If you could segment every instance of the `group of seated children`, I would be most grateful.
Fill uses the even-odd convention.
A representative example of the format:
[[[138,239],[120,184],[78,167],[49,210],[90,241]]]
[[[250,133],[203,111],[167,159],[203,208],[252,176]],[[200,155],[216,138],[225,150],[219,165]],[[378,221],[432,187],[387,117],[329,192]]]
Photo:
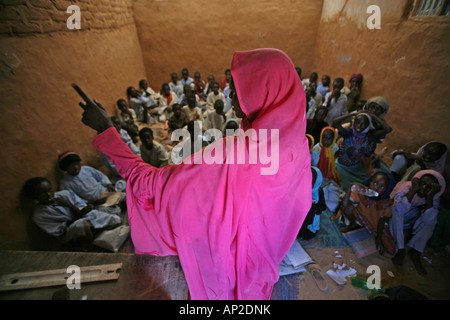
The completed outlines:
[[[178,129],[184,129],[188,132],[195,127],[199,128],[201,133],[209,129],[216,129],[221,131],[225,137],[227,129],[238,130],[241,119],[237,118],[235,113],[231,106],[229,83],[231,78],[231,73],[228,68],[225,72],[225,77],[218,83],[213,75],[208,75],[208,83],[202,80],[199,72],[195,72],[194,78],[190,78],[188,68],[183,68],[182,77],[180,81],[176,72],[172,73],[170,81],[162,84],[159,93],[150,88],[146,80],[139,80],[139,90],[131,86],[126,89],[128,100],[122,99],[117,100],[117,106],[120,111],[119,117],[113,117],[113,123],[121,122],[116,126],[122,138],[136,155],[142,157],[144,161],[156,167],[160,167],[170,164],[178,164],[189,155],[182,155],[182,145],[188,143],[193,145],[197,138],[187,137],[176,141],[171,145],[164,147],[154,140],[153,131],[144,125],[159,122],[164,123],[169,135]],[[202,137],[204,141],[199,145],[204,146],[213,142],[214,137]],[[106,166],[116,175],[113,164],[103,157]],[[139,139],[141,143],[140,148],[136,147]],[[142,138],[143,133],[146,137],[146,144]],[[146,127],[139,130],[140,124]],[[192,152],[199,151],[197,146]]]
[[[310,143],[311,161],[313,177],[313,205],[299,233],[300,239],[310,239],[316,235],[320,227],[320,213],[327,209],[336,214],[333,219],[341,216],[345,224],[341,232],[348,232],[354,228],[365,227],[375,237],[377,248],[393,255],[392,261],[398,266],[402,265],[406,250],[420,274],[426,273],[421,263],[420,256],[434,231],[439,211],[439,201],[446,187],[443,176],[447,157],[447,147],[444,143],[435,141],[426,144],[415,153],[397,150],[391,154],[392,166],[388,167],[375,152],[377,146],[393,130],[384,119],[389,109],[389,104],[384,97],[379,96],[366,100],[361,99],[362,74],[355,74],[350,77],[348,88],[342,78],[337,78],[331,84],[329,75],[324,75],[318,84],[318,75],[314,71],[309,78],[301,80],[306,96],[307,137]],[[219,84],[211,74],[206,82],[202,80],[199,71],[191,78],[185,67],[180,81],[174,72],[169,82],[162,84],[160,92],[153,91],[145,80],[139,81],[139,89],[129,86],[126,91],[129,100],[117,99],[117,106],[120,112],[118,117],[113,116],[112,121],[123,140],[132,152],[154,167],[160,168],[170,164],[178,164],[191,154],[214,142],[213,138],[202,134],[206,129],[218,129],[225,135],[238,130],[240,123],[231,107],[229,95],[230,70],[225,70],[225,77]],[[81,159],[75,152],[66,152],[60,156],[59,163],[61,169],[67,172],[60,184],[60,191],[53,192],[49,180],[39,177],[28,180],[25,185],[25,192],[39,203],[33,215],[33,221],[46,232],[66,242],[79,237],[91,239],[96,231],[116,226],[123,221],[122,209],[125,193],[121,193],[119,204],[104,206],[106,192],[120,191],[105,174],[91,167],[80,165]],[[163,122],[170,133],[178,129],[184,129],[190,133],[169,147],[156,142],[152,128],[145,126],[153,120]],[[120,175],[106,156],[99,154],[114,178],[120,179]],[[404,229],[411,230],[410,238],[405,236]],[[187,155],[182,153],[186,150],[191,150]]]
[[[360,100],[360,95],[363,76],[357,73],[350,77],[350,87],[345,87],[343,78],[336,78],[330,88],[330,76],[324,75],[318,84],[318,73],[312,73],[310,78],[302,81],[307,100],[306,112],[307,122],[306,134],[310,144],[311,162],[313,177],[313,206],[299,234],[300,239],[309,239],[317,235],[320,225],[320,213],[327,209],[336,214],[330,218],[335,219],[340,218],[343,225],[340,232],[345,233],[364,226],[374,237],[376,246],[381,254],[385,252],[392,256],[392,263],[401,268],[406,254],[412,260],[417,271],[423,275],[427,273],[421,262],[421,254],[432,237],[437,223],[440,206],[440,199],[446,189],[444,174],[447,156],[447,147],[443,142],[433,141],[426,144],[415,153],[397,150],[391,153],[392,165],[389,167],[376,152],[377,144],[381,143],[392,130],[384,118],[390,108],[386,99],[380,96],[365,100]]]
[[[176,73],[171,74],[171,81],[162,85],[159,93],[150,88],[146,80],[139,81],[139,89],[131,86],[126,89],[127,99],[118,99],[116,103],[120,115],[111,117],[112,122],[122,139],[128,146],[132,152],[154,167],[160,168],[169,164],[178,164],[190,154],[183,155],[183,144],[189,143],[192,153],[199,150],[194,149],[196,139],[202,139],[201,148],[213,141],[205,140],[202,134],[205,129],[219,129],[225,133],[227,129],[238,130],[240,119],[236,119],[227,93],[231,74],[228,69],[225,73],[226,77],[219,83],[210,75],[207,83],[200,79],[200,73],[196,72],[192,80],[187,69],[183,69],[180,82]],[[71,150],[61,154],[58,159],[59,167],[66,173],[59,184],[59,191],[55,191],[49,179],[42,177],[34,177],[27,180],[24,186],[24,192],[30,199],[35,200],[37,205],[33,211],[32,218],[35,224],[48,234],[66,244],[79,239],[91,241],[100,233],[123,224],[126,217],[124,182],[116,168],[106,155],[99,153],[105,167],[111,171],[111,179],[100,171],[90,166],[82,165],[80,156]],[[165,146],[155,141],[153,130],[147,126],[152,121],[160,121],[165,123],[169,132],[185,128],[192,136],[184,137],[176,146]],[[116,181],[115,186],[110,180]],[[194,132],[198,135],[195,139]]]
[[[24,192],[31,199],[36,201],[37,205],[33,211],[32,218],[33,222],[46,233],[58,239],[61,243],[66,244],[79,239],[91,241],[104,230],[108,230],[119,226],[126,222],[125,195],[123,185],[119,189],[119,184],[113,185],[110,179],[102,172],[90,166],[82,165],[80,156],[72,151],[67,151],[59,155],[58,160],[59,168],[66,173],[59,183],[59,191],[55,191],[49,179],[42,177],[34,177],[27,180],[24,185]]]

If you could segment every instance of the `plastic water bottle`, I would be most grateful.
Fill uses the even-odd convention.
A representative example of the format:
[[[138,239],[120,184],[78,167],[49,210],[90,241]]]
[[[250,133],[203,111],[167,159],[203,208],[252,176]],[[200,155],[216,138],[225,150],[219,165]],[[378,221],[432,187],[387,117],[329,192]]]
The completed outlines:
[[[352,185],[351,190],[351,191],[356,193],[365,195],[369,197],[377,197],[379,196],[378,192],[375,191],[369,188],[362,187],[357,185]]]
[[[367,280],[357,276],[353,276],[351,279],[351,282],[353,286],[364,290],[369,290],[376,293],[385,293],[386,290],[384,288],[376,289],[369,289],[367,285]]]

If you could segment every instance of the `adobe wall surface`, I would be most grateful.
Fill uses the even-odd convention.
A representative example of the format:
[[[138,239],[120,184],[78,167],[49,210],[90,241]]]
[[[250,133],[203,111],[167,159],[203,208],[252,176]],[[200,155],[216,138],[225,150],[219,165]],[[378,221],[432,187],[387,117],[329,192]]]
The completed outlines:
[[[208,74],[213,74],[218,81],[224,78],[224,71],[231,66],[233,52],[266,47],[273,47],[285,51],[291,58],[296,66],[300,66],[306,72],[311,69],[314,57],[312,52],[315,45],[317,28],[322,8],[322,1],[312,0],[295,1],[291,0],[245,0],[215,1],[205,0],[187,1],[181,0],[155,1],[135,0],[134,5],[134,13],[144,61],[150,86],[159,91],[162,83],[170,81],[170,74],[176,71],[181,79],[181,70],[186,67],[192,77],[196,71],[200,72],[203,80],[207,80]]]

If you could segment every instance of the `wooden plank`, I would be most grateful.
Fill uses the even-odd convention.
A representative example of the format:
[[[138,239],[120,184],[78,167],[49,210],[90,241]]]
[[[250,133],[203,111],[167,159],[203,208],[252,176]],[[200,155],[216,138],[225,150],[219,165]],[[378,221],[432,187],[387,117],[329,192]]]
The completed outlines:
[[[106,264],[122,263],[123,267],[117,280],[93,282],[82,284],[80,290],[67,290],[70,294],[68,300],[78,300],[82,299],[95,300],[182,300],[188,299],[188,290],[183,271],[177,256],[169,256],[161,257],[141,254],[121,253],[66,252],[44,251],[24,251],[0,250],[0,276],[8,274],[35,271],[43,271],[55,269],[67,269],[69,265],[92,266]],[[66,283],[59,288],[55,286],[35,288],[20,290],[0,291],[0,300],[51,300],[56,290],[67,288]]]
[[[57,269],[41,271],[16,273],[3,275],[0,279],[0,291],[4,291],[24,289],[44,287],[60,285],[66,285],[68,280],[74,273],[73,269],[69,267],[65,269]],[[122,267],[122,263],[79,267],[80,275],[79,283],[93,282],[100,281],[115,280],[119,278]]]

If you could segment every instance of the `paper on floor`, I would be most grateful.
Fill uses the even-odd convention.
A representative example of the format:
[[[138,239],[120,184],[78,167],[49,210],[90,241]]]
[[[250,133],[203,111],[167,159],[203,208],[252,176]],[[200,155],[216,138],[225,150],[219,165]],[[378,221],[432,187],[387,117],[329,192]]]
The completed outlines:
[[[307,252],[303,248],[300,244],[297,239],[296,239],[290,249],[286,256],[280,264],[279,267],[279,272],[281,276],[295,273],[304,272],[306,271],[305,266],[313,262],[313,261]]]
[[[344,263],[341,265],[334,263],[334,269],[329,269],[326,273],[330,278],[340,285],[342,285],[346,283],[347,282],[347,278],[351,277],[357,273],[355,269],[351,267],[349,267]]]

